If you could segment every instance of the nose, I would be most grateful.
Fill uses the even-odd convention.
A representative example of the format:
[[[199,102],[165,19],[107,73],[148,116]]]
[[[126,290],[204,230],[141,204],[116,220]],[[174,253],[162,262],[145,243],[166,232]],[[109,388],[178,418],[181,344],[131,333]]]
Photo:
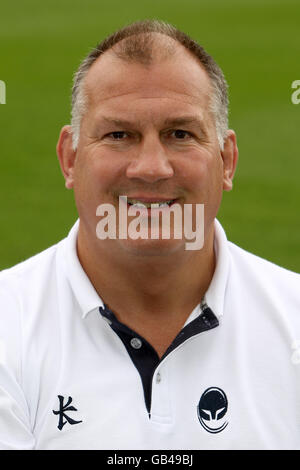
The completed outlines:
[[[148,137],[150,138],[145,138],[137,152],[137,157],[132,160],[128,166],[126,174],[128,178],[137,178],[149,183],[152,183],[162,179],[169,179],[174,175],[174,171],[164,148],[158,137]]]

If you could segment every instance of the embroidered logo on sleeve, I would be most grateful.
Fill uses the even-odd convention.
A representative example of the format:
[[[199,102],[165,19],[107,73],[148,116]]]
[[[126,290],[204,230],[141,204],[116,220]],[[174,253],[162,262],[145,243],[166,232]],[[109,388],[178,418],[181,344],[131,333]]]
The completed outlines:
[[[81,423],[83,421],[77,421],[72,418],[68,416],[69,412],[77,411],[77,409],[73,406],[69,406],[72,402],[73,398],[69,396],[68,400],[66,404],[64,404],[64,397],[60,395],[58,395],[59,403],[59,410],[52,410],[53,414],[57,415],[59,416],[58,429],[61,431],[65,424],[70,423],[68,424],[73,425]],[[68,412],[68,414],[65,413]]]

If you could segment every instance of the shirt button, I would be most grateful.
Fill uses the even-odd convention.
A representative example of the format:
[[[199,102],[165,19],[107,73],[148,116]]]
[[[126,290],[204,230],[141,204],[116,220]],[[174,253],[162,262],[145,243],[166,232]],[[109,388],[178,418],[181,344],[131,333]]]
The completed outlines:
[[[159,371],[156,376],[156,382],[158,385],[161,381],[161,375]]]
[[[204,322],[207,326],[210,326],[210,322],[208,318],[204,315],[203,314],[202,318]]]
[[[135,349],[140,349],[142,345],[142,341],[138,338],[132,338],[130,342],[131,346]]]

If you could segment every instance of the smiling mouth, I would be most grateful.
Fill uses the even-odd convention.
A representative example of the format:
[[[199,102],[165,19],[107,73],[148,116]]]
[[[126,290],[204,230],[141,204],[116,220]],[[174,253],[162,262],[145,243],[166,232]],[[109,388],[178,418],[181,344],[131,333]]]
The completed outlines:
[[[158,208],[169,207],[174,204],[177,200],[177,199],[151,201],[151,202],[140,200],[138,199],[128,198],[126,203],[130,206],[133,206],[137,208],[145,208],[149,209],[154,208],[152,209]]]

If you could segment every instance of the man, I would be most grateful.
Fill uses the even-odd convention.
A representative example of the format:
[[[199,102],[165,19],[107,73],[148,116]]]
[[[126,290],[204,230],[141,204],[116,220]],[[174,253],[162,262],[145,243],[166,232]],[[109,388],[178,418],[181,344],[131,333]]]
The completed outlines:
[[[300,448],[300,379],[297,352],[300,329],[299,276],[248,253],[230,243],[216,218],[223,192],[231,190],[238,154],[235,132],[227,129],[227,91],[223,74],[212,58],[185,34],[162,22],[146,21],[128,26],[103,41],[82,63],[75,77],[73,92],[72,124],[62,128],[56,150],[67,188],[73,188],[79,218],[66,239],[28,260],[1,273],[1,326],[2,356],[0,374],[0,442],[3,449],[259,449]],[[195,228],[205,235],[200,249],[186,249],[187,236],[176,237],[173,225],[168,238],[163,237],[163,221],[159,212],[170,215],[175,206],[182,210],[204,204],[204,215]],[[152,234],[145,222],[154,219],[158,224],[158,237],[119,236],[130,226],[134,209],[140,210],[142,233]],[[108,229],[107,236],[99,236],[99,207],[115,210],[116,226]]]

